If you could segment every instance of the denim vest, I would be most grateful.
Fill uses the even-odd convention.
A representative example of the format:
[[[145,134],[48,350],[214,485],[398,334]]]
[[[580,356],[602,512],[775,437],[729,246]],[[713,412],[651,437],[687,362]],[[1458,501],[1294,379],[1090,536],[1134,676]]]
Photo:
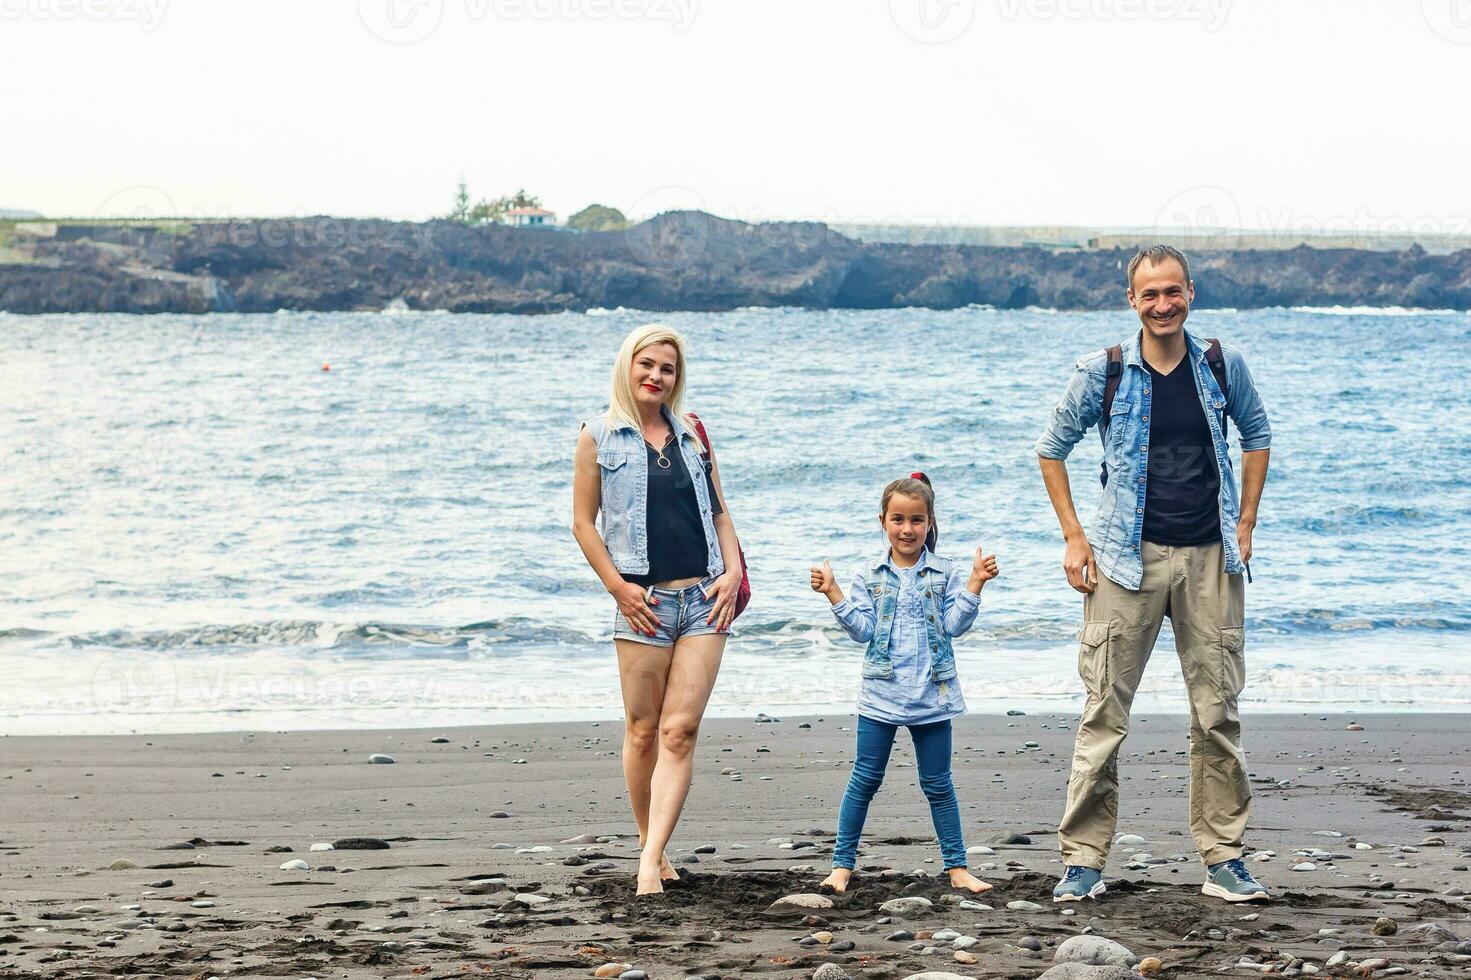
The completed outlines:
[[[595,440],[601,481],[600,534],[619,574],[645,575],[649,570],[647,525],[648,467],[646,444],[640,428],[625,424],[615,427],[604,414],[582,422]],[[714,576],[723,574],[725,567],[714,525],[708,485],[704,475],[708,469],[701,442],[663,406],[661,410],[676,436],[696,496],[708,552],[707,575]]]
[[[1127,589],[1137,590],[1142,582],[1143,564],[1140,550],[1147,487],[1149,426],[1152,400],[1149,372],[1141,357],[1138,333],[1122,344],[1122,372],[1106,429],[1100,425],[1106,381],[1107,351],[1097,351],[1078,361],[1068,388],[1036,446],[1037,453],[1044,458],[1065,459],[1089,428],[1099,425],[1108,477],[1087,536],[1103,575]],[[1236,421],[1240,448],[1246,452],[1269,448],[1272,434],[1263,404],[1241,353],[1232,345],[1222,343],[1227,376],[1227,394],[1222,393],[1206,361],[1207,345],[1187,331],[1187,360],[1212,439],[1219,481],[1218,504],[1226,573],[1236,575],[1245,571],[1237,541],[1239,496],[1224,424],[1226,416]]]
[[[942,601],[953,564],[950,560],[927,554],[926,561],[916,574],[922,593],[926,632],[931,659],[931,677],[937,682],[955,679],[956,671],[952,643],[943,626]],[[886,557],[871,568],[866,579],[866,587],[874,605],[875,623],[873,635],[865,652],[862,676],[866,678],[888,678],[894,675],[889,653],[889,643],[897,608],[900,586],[899,578]]]

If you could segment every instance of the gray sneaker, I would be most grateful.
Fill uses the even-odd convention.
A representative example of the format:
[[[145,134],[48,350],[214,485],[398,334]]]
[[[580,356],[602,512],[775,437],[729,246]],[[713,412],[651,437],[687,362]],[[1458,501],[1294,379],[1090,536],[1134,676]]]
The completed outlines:
[[[1208,866],[1208,876],[1202,888],[1202,894],[1223,899],[1229,902],[1239,902],[1271,899],[1267,889],[1257,882],[1240,859],[1232,859]]]
[[[1096,898],[1107,891],[1100,871],[1084,866],[1067,866],[1064,876],[1054,888],[1053,899],[1054,903],[1080,901],[1086,898]]]

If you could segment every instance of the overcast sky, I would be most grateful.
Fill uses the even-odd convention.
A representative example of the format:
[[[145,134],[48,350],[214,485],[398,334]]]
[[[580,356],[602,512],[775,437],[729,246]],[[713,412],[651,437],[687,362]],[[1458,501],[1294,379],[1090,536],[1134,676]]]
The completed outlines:
[[[564,215],[596,201],[638,216],[689,206],[736,218],[1133,226],[1193,222],[1251,228],[1333,228],[1471,232],[1470,0],[305,0],[0,0],[1,208],[31,208],[50,215],[163,214],[223,216],[328,214],[422,218],[445,213],[462,174],[477,197],[528,189]]]

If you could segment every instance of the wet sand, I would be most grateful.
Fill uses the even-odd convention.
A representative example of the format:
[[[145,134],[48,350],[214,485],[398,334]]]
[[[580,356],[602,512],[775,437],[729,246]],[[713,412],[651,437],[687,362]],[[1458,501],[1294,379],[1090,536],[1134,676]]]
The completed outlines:
[[[1140,835],[1145,843],[1115,846],[1103,900],[1055,907],[1049,893],[1059,870],[1054,832],[1064,796],[1074,719],[1069,715],[969,716],[957,722],[955,773],[966,835],[974,871],[997,886],[967,909],[947,886],[904,735],[872,811],[854,888],[830,907],[783,914],[768,907],[784,895],[815,892],[829,864],[836,814],[852,754],[854,716],[707,721],[696,758],[696,783],[670,853],[684,878],[657,899],[633,901],[637,843],[619,768],[621,724],[604,722],[429,730],[0,739],[0,976],[51,977],[586,977],[610,961],[661,978],[749,976],[806,977],[830,962],[852,977],[901,978],[927,969],[978,977],[1036,978],[1051,966],[1058,945],[1085,930],[1162,961],[1164,977],[1250,975],[1269,969],[1325,975],[1471,976],[1471,873],[1471,718],[1461,715],[1248,715],[1243,724],[1255,798],[1247,864],[1277,895],[1271,904],[1229,905],[1200,895],[1201,871],[1187,828],[1187,718],[1139,716],[1122,753],[1119,833]],[[878,906],[903,895],[933,902],[901,919]],[[346,838],[374,838],[387,848],[310,850]],[[370,764],[371,753],[391,754],[395,764]],[[309,870],[280,869],[299,858]]]

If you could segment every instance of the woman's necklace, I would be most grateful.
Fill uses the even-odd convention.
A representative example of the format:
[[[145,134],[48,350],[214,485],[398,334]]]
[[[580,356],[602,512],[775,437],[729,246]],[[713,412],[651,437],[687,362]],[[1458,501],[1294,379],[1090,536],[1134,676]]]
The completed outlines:
[[[664,456],[664,450],[674,438],[674,434],[672,430],[662,446],[656,450],[657,455],[656,464],[659,468],[668,469],[672,466],[672,462]]]

